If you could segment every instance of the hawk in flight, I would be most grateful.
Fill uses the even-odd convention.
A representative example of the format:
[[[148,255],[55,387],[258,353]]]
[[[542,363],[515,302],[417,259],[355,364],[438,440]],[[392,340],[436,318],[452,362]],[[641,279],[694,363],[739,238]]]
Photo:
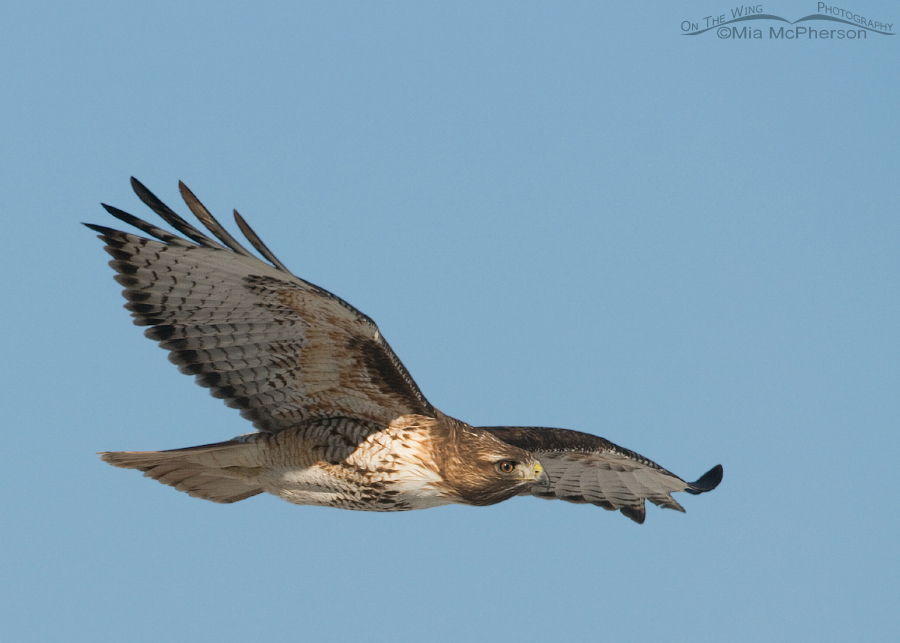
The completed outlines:
[[[446,504],[491,505],[519,495],[594,504],[643,523],[646,500],[663,507],[684,511],[671,492],[699,494],[716,488],[723,476],[721,464],[690,484],[642,456],[596,436],[564,429],[523,427],[474,427],[442,413],[430,404],[371,319],[337,296],[291,274],[235,211],[237,226],[266,262],[251,253],[227,232],[186,186],[179,184],[184,201],[212,237],[184,220],[135,179],[131,181],[137,197],[185,237],[178,236],[116,208],[103,205],[110,214],[155,239],[87,223],[102,238],[136,325],[149,327],[144,334],[169,352],[169,360],[252,423],[257,431],[219,443],[164,451],[101,453],[102,460],[118,467],[142,470],[145,475],[193,496],[220,503],[233,503],[266,491],[296,504],[378,511],[422,509]]]

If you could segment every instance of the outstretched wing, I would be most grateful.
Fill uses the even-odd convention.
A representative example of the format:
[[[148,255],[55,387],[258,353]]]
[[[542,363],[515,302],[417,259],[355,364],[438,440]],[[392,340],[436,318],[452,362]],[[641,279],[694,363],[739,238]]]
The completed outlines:
[[[611,510],[618,510],[636,522],[643,523],[645,516],[645,499],[659,506],[684,511],[680,504],[671,497],[671,492],[682,491],[697,494],[714,489],[722,479],[723,469],[719,464],[695,482],[688,483],[643,456],[618,446],[603,438],[571,430],[533,427],[481,427],[505,442],[534,453],[550,477],[550,486],[534,485],[522,493],[548,499],[560,499],[575,503],[589,503]]]
[[[212,239],[173,212],[133,177],[131,182],[139,198],[191,242],[115,208],[103,205],[112,215],[159,240],[153,240],[101,226],[88,224],[104,241],[119,282],[136,325],[151,326],[144,334],[169,351],[169,358],[184,373],[197,376],[195,381],[238,410],[261,431],[278,432],[307,419],[338,416],[365,419],[386,425],[397,416],[413,413],[432,416],[435,412],[371,319],[330,293],[291,274],[266,247],[235,210],[235,219],[247,239],[270,263],[260,260],[237,242],[182,183],[180,191],[192,212],[219,241]]]

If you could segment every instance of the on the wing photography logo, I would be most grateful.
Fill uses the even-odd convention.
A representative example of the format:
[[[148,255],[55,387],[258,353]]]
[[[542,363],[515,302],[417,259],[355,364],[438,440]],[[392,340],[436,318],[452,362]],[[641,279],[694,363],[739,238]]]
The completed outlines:
[[[831,40],[866,40],[871,37],[894,36],[893,23],[884,22],[882,16],[877,20],[854,11],[842,8],[818,1],[817,12],[792,21],[776,15],[765,13],[762,4],[735,7],[728,13],[703,17],[696,21],[684,20],[681,24],[682,35],[696,36],[712,31],[721,39],[748,40],[804,40],[808,41]],[[757,21],[768,21],[776,24],[767,24]]]

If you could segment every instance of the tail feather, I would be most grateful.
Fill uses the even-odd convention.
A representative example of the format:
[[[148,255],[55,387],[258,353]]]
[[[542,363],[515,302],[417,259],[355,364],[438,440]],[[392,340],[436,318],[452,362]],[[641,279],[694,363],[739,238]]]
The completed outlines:
[[[220,503],[233,503],[261,493],[264,489],[254,481],[260,467],[254,466],[258,447],[253,441],[230,440],[226,442],[166,451],[130,452],[104,452],[99,454],[104,461],[117,467],[143,471],[144,475],[192,496]]]

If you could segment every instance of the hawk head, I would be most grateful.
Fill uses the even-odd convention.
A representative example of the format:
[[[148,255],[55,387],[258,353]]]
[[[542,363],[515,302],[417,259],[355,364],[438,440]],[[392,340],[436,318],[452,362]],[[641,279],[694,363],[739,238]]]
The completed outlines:
[[[447,494],[454,497],[454,502],[479,506],[491,505],[511,498],[534,484],[549,485],[549,478],[542,466],[532,453],[501,441],[486,431],[455,421],[442,423],[441,429],[432,435],[432,455]]]

